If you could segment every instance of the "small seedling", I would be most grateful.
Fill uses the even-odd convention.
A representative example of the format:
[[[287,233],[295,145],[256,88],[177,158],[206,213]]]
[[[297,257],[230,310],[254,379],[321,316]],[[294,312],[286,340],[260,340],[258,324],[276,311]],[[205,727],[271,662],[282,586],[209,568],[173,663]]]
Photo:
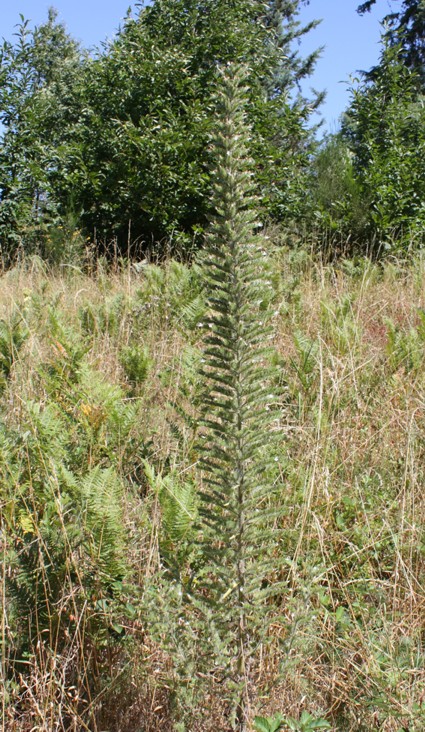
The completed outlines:
[[[279,713],[273,717],[266,718],[257,716],[254,720],[254,731],[259,732],[312,732],[316,730],[327,730],[331,729],[331,725],[324,718],[317,718],[305,711],[303,711],[299,720],[291,718],[285,718]]]
[[[279,732],[282,730],[285,723],[284,717],[279,713],[273,717],[264,718],[264,717],[256,716],[254,720],[254,729],[258,732]]]

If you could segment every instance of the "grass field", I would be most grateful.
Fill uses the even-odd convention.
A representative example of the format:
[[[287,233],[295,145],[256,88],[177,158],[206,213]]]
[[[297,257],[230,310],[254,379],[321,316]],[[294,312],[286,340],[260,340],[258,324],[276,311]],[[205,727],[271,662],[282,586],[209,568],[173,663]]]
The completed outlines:
[[[228,710],[216,676],[197,677],[193,657],[203,652],[201,629],[191,625],[192,653],[179,651],[177,628],[185,624],[184,607],[176,617],[171,567],[185,584],[191,563],[191,525],[178,512],[183,502],[188,519],[196,510],[197,467],[194,447],[200,352],[200,328],[205,308],[199,271],[177,262],[109,267],[100,263],[90,276],[72,266],[51,273],[39,259],[32,259],[0,276],[0,477],[2,573],[2,729],[8,732],[91,730],[98,732],[226,732]],[[273,360],[275,384],[279,397],[278,446],[269,475],[279,494],[278,539],[275,550],[282,591],[275,600],[275,620],[268,629],[268,642],[258,648],[252,678],[252,714],[324,717],[335,732],[421,732],[425,727],[425,259],[377,264],[362,258],[325,266],[301,249],[292,251],[277,249],[273,262]]]

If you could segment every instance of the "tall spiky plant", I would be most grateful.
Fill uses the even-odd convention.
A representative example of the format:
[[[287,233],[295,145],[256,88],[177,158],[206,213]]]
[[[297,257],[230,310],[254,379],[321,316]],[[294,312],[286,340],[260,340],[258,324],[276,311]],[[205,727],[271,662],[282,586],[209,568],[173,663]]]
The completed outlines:
[[[234,684],[234,728],[240,732],[247,729],[249,710],[249,687],[251,659],[267,623],[268,608],[265,600],[270,587],[271,553],[276,540],[272,520],[272,487],[269,482],[272,438],[271,421],[276,418],[270,384],[270,369],[267,363],[270,329],[267,321],[271,292],[264,238],[259,235],[248,149],[250,134],[245,115],[247,91],[243,84],[246,73],[243,67],[229,68],[224,71],[219,99],[219,123],[214,143],[216,163],[212,201],[213,214],[204,252],[201,257],[208,305],[203,352],[203,392],[200,447],[203,476],[201,542],[206,564],[203,582],[204,592],[210,604],[210,617],[220,640],[227,680]]]

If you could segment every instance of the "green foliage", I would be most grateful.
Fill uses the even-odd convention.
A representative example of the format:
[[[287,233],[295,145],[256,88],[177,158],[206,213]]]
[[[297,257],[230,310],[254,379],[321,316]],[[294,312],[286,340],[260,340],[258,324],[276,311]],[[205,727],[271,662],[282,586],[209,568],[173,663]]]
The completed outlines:
[[[265,23],[269,8],[254,0],[241,0],[236,3],[157,0],[152,6],[144,8],[136,19],[128,18],[118,37],[105,54],[87,68],[85,87],[86,118],[76,127],[68,154],[74,175],[64,182],[62,196],[73,191],[86,231],[96,230],[105,236],[127,241],[130,221],[132,237],[160,239],[178,230],[196,235],[206,225],[211,184],[209,172],[210,160],[209,140],[214,128],[213,98],[218,64],[236,60],[249,62],[249,96],[248,115],[253,127],[251,153],[255,159],[254,170],[267,212],[280,217],[297,214],[301,202],[302,174],[307,164],[309,135],[305,126],[309,107],[299,99],[292,105],[289,95],[305,72],[292,52],[289,64],[282,61],[283,54],[289,55],[290,43],[302,30],[294,30],[298,3],[288,3],[282,18],[284,25],[279,44],[273,26]]]
[[[296,377],[292,386],[291,391],[293,397],[297,402],[299,418],[301,417],[307,407],[314,398],[315,391],[314,386],[317,382],[318,374],[318,367],[320,354],[318,341],[310,338],[303,332],[296,330],[293,335],[296,352],[296,356],[290,359],[291,371]]]
[[[126,376],[130,384],[134,387],[142,384],[147,379],[152,363],[148,348],[135,345],[131,345],[123,348],[119,357]]]
[[[326,729],[331,729],[331,725],[324,719],[315,717],[307,712],[303,711],[299,720],[295,720],[289,717],[286,723],[291,731],[296,732],[312,732],[313,730]]]
[[[6,263],[15,257],[19,249],[26,252],[39,251],[43,254],[55,257],[59,255],[49,238],[49,232],[62,223],[59,217],[58,201],[52,194],[51,178],[58,174],[61,164],[60,147],[66,136],[67,128],[78,106],[73,86],[78,76],[81,60],[78,45],[68,36],[63,25],[56,22],[56,11],[50,10],[47,22],[31,31],[22,15],[15,44],[4,41],[0,53],[0,121],[3,127],[0,139],[0,253]]]
[[[402,60],[400,46],[389,46],[384,43],[381,59],[372,79],[367,79],[354,90],[351,105],[344,120],[343,133],[353,154],[353,166],[360,185],[363,205],[368,207],[368,240],[376,239],[375,250],[392,248],[395,242],[404,247],[421,243],[425,218],[424,195],[425,114],[422,99],[418,94],[416,73],[407,69]]]
[[[194,531],[195,523],[198,513],[198,498],[196,489],[193,481],[181,478],[176,471],[171,472],[164,476],[156,473],[154,467],[146,460],[144,464],[146,477],[150,488],[158,500],[161,512],[160,551],[162,557],[172,578],[184,584],[182,573],[187,569],[186,564],[192,547],[194,543]]]
[[[83,531],[84,541],[83,545],[85,554],[84,560],[87,564],[86,571],[89,575],[90,581],[89,587],[91,592],[99,587],[107,588],[110,583],[123,579],[127,571],[125,560],[126,541],[123,514],[123,485],[115,471],[111,468],[104,469],[96,466],[83,477],[77,480],[71,473],[65,473],[67,487],[75,496],[79,496],[80,506],[80,517],[79,524]]]
[[[390,12],[384,17],[383,22],[386,28],[385,33],[388,42],[394,45],[402,43],[402,53],[403,61],[408,67],[416,70],[421,75],[423,84],[423,75],[425,55],[424,37],[425,25],[425,9],[422,0],[402,0],[399,12],[392,8]],[[377,0],[368,0],[359,6],[358,12],[362,14],[371,10]],[[371,75],[375,70],[373,69]]]
[[[422,310],[418,310],[417,315],[418,323],[416,327],[412,327],[405,329],[399,327],[392,320],[387,320],[386,324],[387,328],[387,347],[388,361],[391,368],[395,371],[399,368],[404,368],[406,372],[418,372],[422,369],[425,353],[425,314]]]
[[[65,417],[54,404],[42,409],[37,403],[27,403],[27,414],[18,431],[10,429],[2,434],[8,448],[0,467],[2,478],[1,500],[4,507],[3,516],[10,542],[9,559],[11,570],[6,587],[13,600],[13,612],[20,635],[19,646],[36,640],[39,629],[50,627],[60,645],[64,640],[61,627],[71,609],[62,601],[77,583],[72,595],[72,611],[75,616],[86,599],[95,595],[98,599],[107,596],[113,583],[126,575],[124,527],[122,509],[122,484],[113,468],[103,469],[96,466],[78,471],[75,461],[73,438]],[[73,471],[67,466],[74,462]]]
[[[268,718],[257,716],[254,719],[254,729],[258,732],[280,732],[284,723],[284,717],[280,713],[272,717],[268,717]]]
[[[80,321],[84,331],[88,334],[100,336],[102,334],[107,333],[112,337],[116,337],[120,331],[122,326],[125,307],[125,301],[123,295],[119,294],[118,296],[104,298],[106,300],[98,305],[88,304],[80,308],[79,313]]]
[[[312,171],[313,208],[316,222],[324,233],[327,246],[332,252],[365,253],[376,256],[388,251],[412,249],[422,245],[425,214],[424,199],[425,192],[424,183],[425,119],[424,115],[422,65],[419,61],[423,52],[422,44],[416,35],[423,24],[423,10],[414,1],[404,2],[402,11],[390,15],[382,36],[382,50],[378,65],[354,83],[350,105],[343,118],[341,132],[325,140],[314,160]],[[363,12],[369,9],[375,2],[367,2],[359,9]]]
[[[313,222],[330,235],[337,234],[345,241],[344,249],[352,250],[356,244],[360,243],[365,234],[365,226],[367,222],[367,213],[364,208],[359,181],[354,173],[353,154],[341,133],[328,137],[323,141],[314,159],[312,169],[312,185],[314,214],[316,221]]]
[[[186,256],[192,253],[207,222],[211,183],[209,142],[215,125],[213,101],[218,65],[237,59],[249,63],[249,103],[246,110],[253,129],[250,147],[255,161],[254,172],[266,213],[281,219],[300,215],[304,205],[303,188],[312,140],[307,121],[316,103],[308,103],[296,92],[299,81],[312,70],[315,53],[303,62],[293,50],[293,42],[315,25],[300,28],[297,18],[299,2],[277,2],[210,0],[159,0],[126,19],[115,40],[93,59],[84,57],[51,11],[47,23],[32,31],[23,19],[16,44],[4,43],[0,68],[3,87],[0,96],[0,117],[5,127],[0,144],[0,231],[4,256],[12,256],[20,246],[26,251],[39,250],[53,261],[72,258],[81,252],[84,242],[80,232],[94,237],[97,248],[113,246],[126,254],[150,247],[160,249],[167,237],[167,251],[183,251]]]
[[[199,446],[203,473],[202,503],[200,507],[202,552],[205,563],[202,582],[211,611],[209,622],[228,650],[216,663],[223,665],[236,687],[235,729],[246,730],[246,695],[248,663],[267,624],[269,609],[265,601],[270,592],[266,577],[271,570],[270,553],[276,539],[271,523],[272,488],[265,480],[268,458],[265,448],[271,444],[270,423],[274,416],[268,364],[268,313],[260,308],[270,287],[264,241],[255,235],[256,215],[246,142],[248,131],[244,110],[247,91],[243,84],[246,78],[243,71],[230,72],[224,77],[219,97],[219,124],[214,146],[216,165],[212,207],[214,211],[202,259],[207,303],[202,369],[203,391]]]
[[[331,729],[331,725],[326,720],[315,717],[307,712],[303,711],[299,720],[291,718],[286,718],[282,715],[278,714],[273,717],[266,718],[257,716],[254,720],[254,729],[258,732],[278,732],[281,730],[290,730],[293,732],[313,732],[313,730],[326,729]]]
[[[44,397],[37,401],[28,401],[22,396],[18,423],[13,419],[2,425],[0,457],[0,498],[10,572],[6,587],[9,613],[13,620],[10,639],[10,647],[28,651],[34,648],[40,632],[49,633],[50,642],[59,648],[66,643],[70,616],[77,618],[81,612],[88,636],[106,639],[115,613],[122,612],[123,582],[128,576],[127,547],[123,510],[124,483],[122,476],[123,463],[128,478],[136,468],[142,449],[139,420],[139,405],[126,399],[121,387],[110,383],[86,362],[87,345],[80,333],[66,322],[56,299],[51,304],[34,297],[27,306],[26,321],[32,324],[34,318],[46,339],[45,361],[37,367],[37,384]],[[17,315],[4,330],[1,353],[5,370],[9,371],[18,350],[28,335]]]
[[[235,637],[238,610],[230,563],[234,555],[231,487],[201,482],[202,459],[217,463],[216,454],[201,447],[213,443],[209,425],[199,423],[199,397],[210,399],[221,389],[213,410],[208,402],[201,417],[212,421],[229,397],[227,383],[206,381],[207,358],[200,339],[215,336],[219,315],[211,311],[212,284],[202,290],[202,264],[129,267],[109,274],[102,264],[93,278],[71,268],[53,274],[35,257],[2,275],[0,297],[7,326],[6,351],[7,386],[0,397],[0,484],[2,645],[6,726],[17,730],[66,728],[132,731],[138,728],[217,731],[230,729],[240,695]],[[424,263],[419,253],[412,263],[370,263],[365,256],[325,266],[304,249],[274,249],[262,288],[257,266],[259,296],[250,298],[245,313],[266,324],[273,311],[272,372],[267,369],[268,353],[254,364],[278,391],[279,410],[272,399],[264,403],[277,439],[258,447],[258,501],[246,504],[252,520],[253,551],[247,558],[250,599],[246,623],[250,633],[245,674],[250,703],[246,726],[256,710],[263,710],[262,729],[285,724],[280,732],[330,724],[332,729],[368,732],[375,726],[424,730],[422,604],[425,445],[423,411],[425,326],[423,321]],[[145,350],[154,364],[139,387],[129,385],[118,360],[124,348]],[[30,334],[20,348],[11,345],[9,329],[14,321]],[[223,421],[222,449],[230,461],[234,426]],[[199,296],[204,303],[200,321],[183,315]],[[226,281],[226,271],[207,265],[215,286]],[[216,217],[224,242],[230,227]],[[329,701],[329,689],[337,690],[341,705]],[[92,325],[79,315],[90,311],[95,319]],[[268,421],[257,433],[267,441]],[[248,196],[245,214],[255,216]],[[23,301],[14,316],[9,304]]]
[[[160,505],[161,503],[163,528],[166,536],[169,541],[178,543],[184,539],[193,525],[195,520],[197,506],[195,489],[193,483],[187,481],[183,482],[178,480],[177,476],[169,475],[163,479],[159,495]]]
[[[360,335],[360,329],[355,317],[352,299],[349,295],[345,295],[341,300],[331,304],[324,301],[321,302],[321,316],[324,332],[326,337],[332,344],[334,351],[339,354],[352,352],[359,341]]]
[[[158,323],[158,327],[172,327],[175,323],[183,333],[195,330],[205,310],[204,297],[202,291],[202,281],[199,269],[196,265],[188,266],[172,259],[164,266],[148,265],[143,268],[143,283],[137,294],[141,306],[139,313],[142,321],[148,314]]]
[[[28,337],[28,330],[23,324],[21,316],[16,310],[8,321],[1,319],[0,322],[0,394],[5,387],[7,380],[10,375],[14,361],[16,360],[19,351]]]

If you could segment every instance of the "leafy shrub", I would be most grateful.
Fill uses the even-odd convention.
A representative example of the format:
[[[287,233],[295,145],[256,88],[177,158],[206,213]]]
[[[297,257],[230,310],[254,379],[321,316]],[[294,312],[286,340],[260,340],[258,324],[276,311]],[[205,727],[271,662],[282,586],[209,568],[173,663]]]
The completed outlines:
[[[313,226],[318,226],[324,230],[329,249],[335,249],[337,253],[351,253],[357,248],[362,246],[367,222],[367,209],[359,181],[356,175],[354,164],[354,156],[349,146],[341,133],[325,138],[314,158],[312,169],[312,179],[313,207],[315,219],[311,222]]]
[[[367,207],[367,227],[369,244],[371,248],[375,237],[375,254],[399,246],[403,249],[421,244],[425,218],[425,186],[424,163],[425,141],[424,106],[418,91],[418,78],[416,72],[407,68],[403,62],[400,45],[390,45],[384,35],[382,55],[379,64],[371,75],[352,91],[352,101],[344,119],[343,134],[353,155],[353,165],[356,179],[360,185],[362,205]]]

